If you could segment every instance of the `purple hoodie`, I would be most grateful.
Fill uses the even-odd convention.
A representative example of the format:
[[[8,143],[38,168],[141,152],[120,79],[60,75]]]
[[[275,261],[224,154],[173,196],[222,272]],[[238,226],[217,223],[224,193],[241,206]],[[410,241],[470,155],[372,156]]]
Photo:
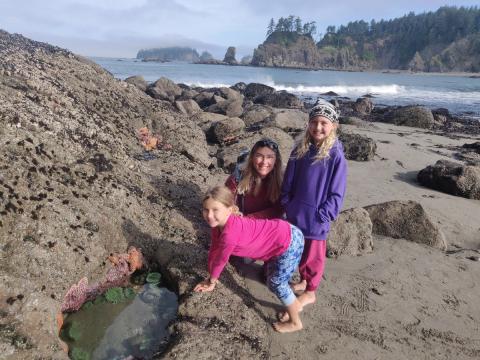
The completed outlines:
[[[347,166],[342,144],[337,140],[330,151],[330,158],[319,161],[313,164],[313,159],[317,151],[315,146],[311,145],[306,155],[298,160],[295,155],[296,149],[293,150],[288,162],[281,189],[281,203],[286,212],[287,220],[301,229],[306,239],[326,240],[330,227],[330,221],[335,220],[341,209],[346,188]]]

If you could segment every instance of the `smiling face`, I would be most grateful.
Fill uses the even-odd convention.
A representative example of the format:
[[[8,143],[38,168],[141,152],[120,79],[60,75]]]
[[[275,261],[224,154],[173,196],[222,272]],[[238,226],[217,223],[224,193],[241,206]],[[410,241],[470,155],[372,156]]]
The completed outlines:
[[[327,118],[322,116],[316,116],[309,120],[308,127],[308,131],[311,138],[316,144],[320,144],[331,134],[332,130],[336,128],[336,124],[335,124]]]
[[[202,214],[204,219],[208,224],[211,228],[218,227],[223,228],[227,221],[229,216],[233,211],[233,207],[227,207],[222,203],[211,198],[207,198],[203,203],[203,207]]]
[[[276,154],[271,148],[264,146],[266,147],[259,147],[254,153],[252,159],[252,163],[255,170],[258,176],[263,179],[274,169],[276,158]]]

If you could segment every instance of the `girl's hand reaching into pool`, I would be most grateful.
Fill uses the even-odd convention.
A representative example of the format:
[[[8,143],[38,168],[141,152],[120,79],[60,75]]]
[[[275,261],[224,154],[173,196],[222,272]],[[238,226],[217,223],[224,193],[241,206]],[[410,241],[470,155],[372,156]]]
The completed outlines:
[[[194,291],[197,292],[208,292],[213,291],[216,285],[217,281],[217,279],[208,279],[204,280],[195,286]]]

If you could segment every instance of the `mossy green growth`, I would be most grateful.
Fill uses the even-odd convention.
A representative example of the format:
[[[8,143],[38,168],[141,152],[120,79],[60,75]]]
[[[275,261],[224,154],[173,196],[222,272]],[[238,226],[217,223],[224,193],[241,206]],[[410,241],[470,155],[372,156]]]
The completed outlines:
[[[92,307],[93,306],[93,302],[92,301],[88,301],[86,302],[82,305],[82,309],[88,309]]]
[[[146,278],[146,282],[152,284],[156,284],[160,283],[161,279],[161,274],[157,272],[149,272]]]
[[[75,321],[71,323],[67,330],[67,334],[68,338],[74,341],[78,341],[76,340],[80,339],[81,335],[80,325]]]
[[[131,288],[127,288],[129,287],[123,289],[124,297],[128,300],[129,300],[133,299],[136,295],[135,291]]]
[[[115,287],[108,289],[105,293],[105,297],[107,301],[111,303],[116,304],[123,302],[125,299],[124,293],[122,288],[120,287]]]
[[[90,360],[90,356],[89,353],[84,350],[80,348],[73,348],[71,352],[70,351],[70,356],[72,360]]]
[[[106,300],[104,296],[102,295],[98,295],[100,296],[97,296],[93,302],[94,305],[98,305],[101,304],[106,303]]]

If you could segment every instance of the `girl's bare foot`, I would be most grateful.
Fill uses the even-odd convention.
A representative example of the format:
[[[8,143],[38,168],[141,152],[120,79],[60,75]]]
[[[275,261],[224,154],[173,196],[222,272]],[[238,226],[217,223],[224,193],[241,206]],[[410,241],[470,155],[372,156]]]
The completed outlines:
[[[301,282],[295,284],[291,284],[291,287],[294,293],[296,294],[302,292],[306,290],[306,286],[307,286],[306,280],[299,281]]]
[[[277,313],[277,317],[280,323],[285,323],[289,321],[290,321],[290,317],[287,311],[281,311]],[[300,308],[299,311],[299,313],[304,309],[302,308]]]
[[[307,305],[315,303],[316,299],[315,292],[313,291],[306,291],[297,298],[300,303],[302,307],[302,308]]]
[[[276,322],[273,324],[273,328],[278,332],[282,333],[286,333],[298,331],[302,329],[303,327],[302,323],[300,322],[295,323],[291,321],[283,322],[278,321],[280,322]],[[288,317],[288,313],[286,313],[287,315]]]

